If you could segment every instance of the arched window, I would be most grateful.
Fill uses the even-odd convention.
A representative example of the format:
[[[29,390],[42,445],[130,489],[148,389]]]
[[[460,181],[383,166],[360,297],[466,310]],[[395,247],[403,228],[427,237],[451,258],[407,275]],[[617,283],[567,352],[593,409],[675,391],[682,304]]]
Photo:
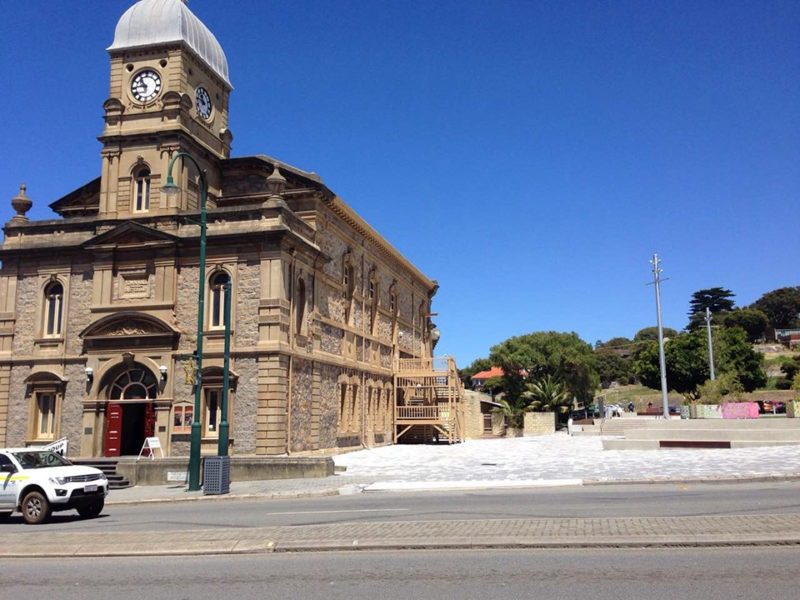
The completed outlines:
[[[210,284],[210,310],[209,329],[219,329],[224,328],[224,313],[225,285],[230,282],[230,277],[228,273],[224,271],[218,271],[211,275]]]
[[[134,180],[134,201],[135,199],[134,210],[137,212],[141,212],[148,211],[150,206],[150,170],[145,167],[137,171]]]
[[[295,314],[296,319],[295,332],[297,335],[301,335],[303,331],[303,325],[305,316],[306,298],[306,288],[304,280],[301,277],[298,281]]]
[[[151,400],[156,398],[158,389],[156,378],[150,370],[137,365],[137,366],[124,372],[115,379],[110,388],[109,400],[118,400],[122,399],[129,400],[137,399],[146,400]]]
[[[43,328],[45,337],[60,337],[62,334],[63,312],[63,285],[59,282],[52,282],[46,286],[44,293],[44,326]]]

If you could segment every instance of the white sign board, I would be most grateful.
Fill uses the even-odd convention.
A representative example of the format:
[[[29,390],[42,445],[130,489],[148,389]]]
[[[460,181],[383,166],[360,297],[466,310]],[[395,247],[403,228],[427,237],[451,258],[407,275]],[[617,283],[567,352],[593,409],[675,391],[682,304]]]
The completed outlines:
[[[154,450],[158,449],[161,455],[161,458],[163,458],[163,451],[158,437],[146,437],[137,459],[138,460],[141,458],[145,450],[149,450],[149,456],[151,459],[155,459],[155,454]]]
[[[167,482],[185,482],[187,479],[187,473],[183,471],[167,471]]]

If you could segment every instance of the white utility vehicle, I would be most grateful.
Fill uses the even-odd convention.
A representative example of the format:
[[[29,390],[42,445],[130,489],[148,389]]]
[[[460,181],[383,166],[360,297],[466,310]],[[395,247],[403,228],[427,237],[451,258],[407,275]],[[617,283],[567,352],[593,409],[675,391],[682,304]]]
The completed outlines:
[[[27,524],[37,524],[45,522],[53,512],[74,509],[84,518],[98,517],[104,506],[104,501],[108,491],[108,482],[102,471],[91,467],[74,465],[60,455],[45,448],[22,448],[0,449],[0,520],[6,519],[18,509]]]

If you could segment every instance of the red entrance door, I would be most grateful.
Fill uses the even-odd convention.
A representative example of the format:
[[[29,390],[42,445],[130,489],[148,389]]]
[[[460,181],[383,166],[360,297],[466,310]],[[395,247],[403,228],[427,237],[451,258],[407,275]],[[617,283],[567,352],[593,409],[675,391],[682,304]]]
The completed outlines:
[[[154,437],[155,433],[155,428],[156,418],[153,403],[149,401],[145,406],[145,412],[144,435],[146,437]]]
[[[106,428],[104,444],[105,449],[104,456],[120,456],[121,450],[122,416],[122,406],[119,404],[111,403],[107,405],[106,414]]]

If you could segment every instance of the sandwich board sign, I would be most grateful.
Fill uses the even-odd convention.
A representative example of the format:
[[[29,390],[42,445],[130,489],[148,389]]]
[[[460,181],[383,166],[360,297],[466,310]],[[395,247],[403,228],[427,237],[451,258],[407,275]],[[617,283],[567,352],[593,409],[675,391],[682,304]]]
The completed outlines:
[[[147,450],[151,459],[155,458],[155,451],[157,448],[162,458],[164,457],[163,452],[160,441],[159,437],[146,437],[137,459],[138,461],[142,456],[146,449]]]

